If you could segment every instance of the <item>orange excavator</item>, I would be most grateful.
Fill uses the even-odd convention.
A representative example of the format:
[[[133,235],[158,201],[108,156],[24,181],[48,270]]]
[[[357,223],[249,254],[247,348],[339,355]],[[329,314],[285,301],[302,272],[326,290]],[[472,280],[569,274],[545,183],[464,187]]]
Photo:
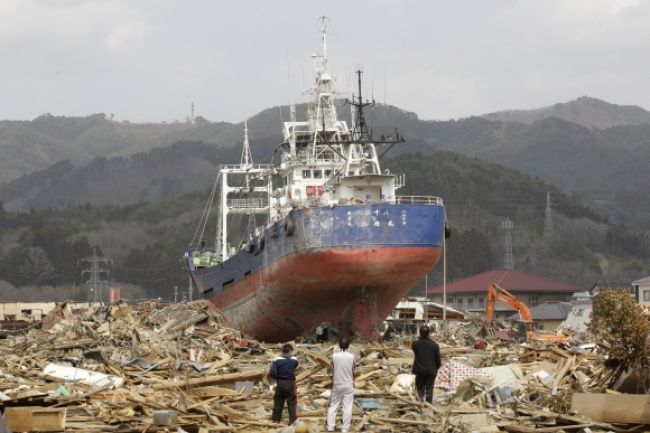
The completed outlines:
[[[532,314],[528,306],[505,289],[493,282],[488,288],[485,312],[485,321],[487,332],[493,331],[494,312],[496,301],[500,301],[518,311],[520,316],[518,331],[517,333],[520,341],[530,342],[534,340],[561,342],[566,340],[566,336],[561,334],[547,333],[535,330]]]

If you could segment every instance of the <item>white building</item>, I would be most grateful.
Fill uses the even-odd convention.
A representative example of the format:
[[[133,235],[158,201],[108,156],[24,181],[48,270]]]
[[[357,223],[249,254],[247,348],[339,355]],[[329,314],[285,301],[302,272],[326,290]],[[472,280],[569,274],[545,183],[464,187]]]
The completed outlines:
[[[15,320],[32,321],[40,320],[55,307],[56,303],[54,302],[5,302],[0,304],[0,321],[11,321]],[[86,302],[69,302],[68,305],[72,312],[77,312],[88,308],[93,305],[102,305],[97,303],[93,304]]]
[[[630,283],[633,285],[635,294],[636,294],[638,303],[642,305],[650,306],[650,276]]]
[[[557,329],[571,331],[578,333],[585,332],[587,329],[591,319],[592,307],[592,296],[589,291],[588,291],[574,293],[571,303],[572,308],[565,320],[560,325]]]

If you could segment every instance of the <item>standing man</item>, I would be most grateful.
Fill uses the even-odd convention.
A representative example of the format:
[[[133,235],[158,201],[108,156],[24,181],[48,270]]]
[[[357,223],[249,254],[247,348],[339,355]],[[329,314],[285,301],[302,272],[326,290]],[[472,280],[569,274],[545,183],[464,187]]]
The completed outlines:
[[[430,331],[428,326],[424,325],[420,328],[420,337],[412,343],[412,349],[414,353],[414,362],[412,368],[412,372],[416,375],[415,383],[418,396],[421,401],[426,401],[432,404],[433,394],[433,387],[437,372],[441,365],[441,361],[440,350],[438,344],[429,338]]]
[[[337,410],[342,401],[343,410],[342,423],[342,433],[349,432],[351,424],[354,389],[354,377],[355,359],[354,354],[348,352],[350,342],[348,338],[342,338],[339,342],[340,351],[333,354],[332,359],[332,364],[333,374],[331,394],[327,414],[327,432],[334,432]]]
[[[274,405],[272,415],[272,421],[279,423],[281,420],[285,399],[287,402],[289,417],[289,425],[293,424],[297,418],[296,413],[297,394],[296,390],[295,371],[298,365],[298,359],[292,356],[293,347],[289,344],[285,344],[282,348],[282,355],[276,358],[271,365],[269,374],[277,383],[274,396]]]

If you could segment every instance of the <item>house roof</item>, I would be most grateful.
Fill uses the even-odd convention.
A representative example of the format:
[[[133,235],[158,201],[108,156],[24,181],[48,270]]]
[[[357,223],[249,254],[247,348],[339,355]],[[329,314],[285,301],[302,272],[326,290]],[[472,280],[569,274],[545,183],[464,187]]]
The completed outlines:
[[[572,308],[571,303],[565,302],[557,302],[549,301],[530,308],[531,314],[534,320],[565,320]],[[507,318],[511,320],[515,320],[519,318],[519,314],[517,313]]]
[[[489,285],[494,282],[505,289],[512,292],[554,292],[573,293],[581,290],[579,287],[569,284],[525,272],[505,269],[494,269],[446,284],[446,293],[481,292],[486,292]],[[442,293],[443,289],[442,285],[429,289],[433,293]]]
[[[637,285],[641,284],[650,283],[650,276],[643,278],[632,282],[631,284]]]

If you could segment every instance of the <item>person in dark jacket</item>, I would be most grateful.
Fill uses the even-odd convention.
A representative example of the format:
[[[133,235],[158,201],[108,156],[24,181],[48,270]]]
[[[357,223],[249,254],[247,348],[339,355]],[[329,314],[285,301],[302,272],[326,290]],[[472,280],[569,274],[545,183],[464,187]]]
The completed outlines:
[[[272,415],[272,421],[279,423],[281,420],[285,399],[287,403],[289,416],[289,425],[293,424],[297,418],[296,413],[297,394],[296,391],[295,372],[298,365],[298,359],[292,356],[293,347],[289,344],[285,344],[282,348],[282,355],[278,357],[272,362],[269,373],[272,378],[276,380],[277,383],[274,396],[274,405]]]
[[[441,361],[440,350],[438,344],[429,338],[430,329],[425,325],[420,328],[420,337],[412,343],[412,349],[414,353],[414,361],[412,371],[416,375],[415,382],[416,388],[419,399],[431,403],[433,398],[433,387],[438,370],[441,365]]]

